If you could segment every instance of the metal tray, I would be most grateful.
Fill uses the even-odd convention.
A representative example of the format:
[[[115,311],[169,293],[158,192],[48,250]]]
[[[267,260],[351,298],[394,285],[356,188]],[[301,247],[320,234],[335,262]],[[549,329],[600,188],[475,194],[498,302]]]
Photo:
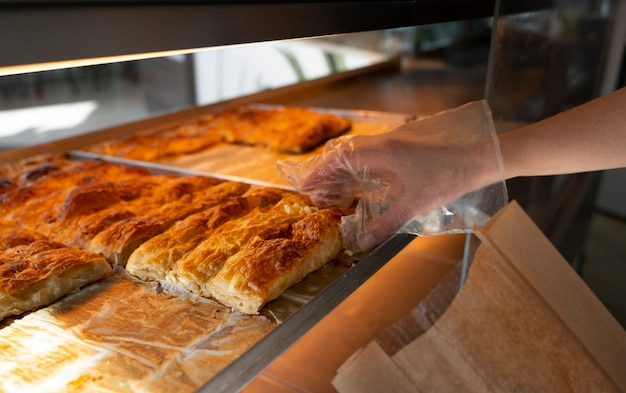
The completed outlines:
[[[244,387],[287,349],[374,274],[414,239],[414,235],[401,234],[395,236],[365,256],[357,256],[347,261],[336,261],[317,271],[310,274],[299,283],[289,288],[278,298],[270,302],[261,310],[261,314],[276,322],[277,327],[234,361],[199,388],[196,392],[236,392]],[[115,157],[103,156],[87,152],[70,151],[70,157],[78,159],[89,159],[98,158],[122,164],[144,167],[154,174],[187,175],[208,175],[201,171],[174,167],[162,164],[144,162]],[[271,183],[231,176],[210,174],[220,179],[240,181],[251,184],[266,186],[278,186]]]
[[[261,313],[275,322],[277,326],[229,364],[218,371],[205,383],[198,388],[196,392],[235,392],[243,388],[304,334],[344,300],[399,252],[413,239],[414,235],[396,235],[367,255],[358,257],[348,261],[336,261],[317,271],[310,274],[299,283],[288,289],[278,298],[266,305]],[[76,159],[92,159],[97,158],[128,165],[145,167],[154,174],[193,175],[209,176],[224,180],[232,180],[251,184],[291,189],[289,185],[271,178],[247,177],[233,174],[226,171],[208,171],[201,167],[189,165],[189,161],[145,162],[96,154],[83,150],[69,150],[69,156]],[[378,133],[387,131],[411,119],[411,115],[366,111],[318,109],[351,118],[355,125],[350,133]],[[237,149],[252,151],[255,166],[265,165],[270,173],[275,170],[275,161],[285,157],[272,153],[266,153],[260,164],[258,158],[264,153],[261,149],[238,145]],[[193,155],[197,162],[209,162],[206,151]],[[307,155],[299,155],[299,159],[304,159],[317,152],[313,151]]]
[[[192,173],[199,173],[221,179],[239,181],[254,184],[285,188],[290,188],[289,183],[281,176],[276,167],[276,162],[280,160],[305,160],[323,151],[323,145],[303,154],[280,153],[264,147],[240,145],[221,143],[207,148],[199,152],[158,159],[150,163],[158,165],[154,169],[165,170],[172,168],[179,168]],[[387,132],[416,117],[409,114],[359,110],[355,110],[308,107],[311,111],[334,114],[352,120],[352,128],[344,135],[373,135]],[[88,145],[73,153],[82,157],[103,158],[109,157],[101,154],[89,152],[91,148],[98,144]],[[277,105],[249,104],[250,107],[273,109],[282,107]],[[119,162],[138,165],[146,165],[142,162],[112,157]]]
[[[344,300],[416,237],[404,234],[395,236],[351,266],[342,263],[330,264],[326,267],[310,274],[301,282],[286,290],[280,297],[269,303],[263,308],[262,313],[277,322],[278,326],[260,341],[203,385],[196,392],[236,392],[244,387],[304,334]],[[202,152],[151,162],[145,162],[95,154],[84,150],[70,152],[71,156],[84,159],[99,158],[129,165],[141,166],[156,174],[205,175],[224,180],[238,181],[250,184],[288,189],[293,189],[277,172],[275,162],[281,159],[293,159],[304,160],[320,152],[323,146],[304,154],[294,155],[275,153],[261,147],[224,145],[210,148]],[[335,114],[353,120],[353,126],[346,135],[372,135],[389,131],[414,118],[408,114],[358,110],[345,110],[326,108],[307,108],[315,111]],[[238,166],[235,170],[230,164],[247,157],[254,168]],[[274,108],[279,106],[252,104],[257,107]]]

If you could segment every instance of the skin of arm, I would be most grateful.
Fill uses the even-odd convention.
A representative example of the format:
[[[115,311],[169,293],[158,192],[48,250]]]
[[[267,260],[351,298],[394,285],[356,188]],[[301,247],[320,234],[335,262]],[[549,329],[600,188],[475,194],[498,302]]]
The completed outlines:
[[[522,176],[538,176],[576,173],[626,167],[626,87],[612,93],[536,123],[531,124],[500,135],[499,140],[504,165],[505,179]]]

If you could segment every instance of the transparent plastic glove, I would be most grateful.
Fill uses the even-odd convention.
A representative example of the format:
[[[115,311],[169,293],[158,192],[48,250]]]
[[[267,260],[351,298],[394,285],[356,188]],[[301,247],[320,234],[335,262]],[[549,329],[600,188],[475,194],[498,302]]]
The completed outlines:
[[[471,231],[475,225],[482,225],[494,214],[507,203],[508,198],[504,181],[501,154],[487,101],[475,102],[426,118],[407,123],[390,132],[374,136],[346,136],[329,141],[322,153],[305,161],[280,161],[277,166],[282,175],[291,182],[298,191],[311,197],[314,203],[320,206],[347,206],[358,200],[355,214],[344,218],[342,225],[345,247],[352,252],[365,252],[380,244],[395,233],[410,233],[418,235],[433,235]]]

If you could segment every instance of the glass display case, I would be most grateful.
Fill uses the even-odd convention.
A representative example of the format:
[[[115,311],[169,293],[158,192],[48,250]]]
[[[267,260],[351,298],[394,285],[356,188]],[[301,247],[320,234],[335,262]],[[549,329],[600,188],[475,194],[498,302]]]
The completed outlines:
[[[0,147],[2,163],[48,151],[66,151],[80,145],[211,112],[217,108],[251,102],[391,113],[416,117],[430,115],[477,99],[488,98],[499,133],[536,121],[608,92],[617,86],[623,46],[623,6],[617,1],[409,0],[387,1],[241,1],[55,0],[27,1],[0,0]],[[397,236],[364,264],[337,279],[331,289],[314,298],[303,309],[206,385],[200,391],[239,391],[277,359],[284,368],[263,374],[255,382],[268,385],[267,391],[302,391],[331,386],[329,381],[306,382],[328,376],[309,371],[305,378],[289,375],[289,363],[306,367],[309,341],[293,351],[295,357],[280,359],[281,354],[326,318],[336,325],[359,326],[365,339],[424,297],[406,282],[396,288],[376,275],[386,266],[400,279],[414,255],[400,262],[393,258],[412,243],[412,236]],[[510,194],[525,208],[564,255],[575,264],[587,221],[586,210],[594,196],[597,180],[594,174],[519,180],[508,182]],[[385,317],[366,316],[371,325],[361,326],[362,314],[345,312],[339,316],[331,312],[343,301],[360,304],[354,292],[366,284],[373,287],[371,297],[389,299],[411,295],[398,310],[372,310]],[[345,352],[361,344],[342,337],[351,333],[338,328],[335,339]],[[316,353],[315,360],[333,365],[345,354],[333,355],[334,348],[327,348],[328,355]],[[456,249],[466,241],[456,236],[444,249]],[[451,266],[458,262],[457,254],[444,262]]]

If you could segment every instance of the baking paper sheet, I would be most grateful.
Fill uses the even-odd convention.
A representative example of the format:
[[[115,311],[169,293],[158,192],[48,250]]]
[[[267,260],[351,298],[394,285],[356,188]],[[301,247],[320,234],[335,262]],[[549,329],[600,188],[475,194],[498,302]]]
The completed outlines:
[[[273,329],[276,324],[264,316],[250,316],[234,312],[214,302],[193,296],[186,298],[164,294],[157,284],[140,282],[120,269],[111,276],[63,299],[57,303],[21,318],[0,330],[0,392],[57,392],[80,391],[151,392],[191,392],[222,369]]]

